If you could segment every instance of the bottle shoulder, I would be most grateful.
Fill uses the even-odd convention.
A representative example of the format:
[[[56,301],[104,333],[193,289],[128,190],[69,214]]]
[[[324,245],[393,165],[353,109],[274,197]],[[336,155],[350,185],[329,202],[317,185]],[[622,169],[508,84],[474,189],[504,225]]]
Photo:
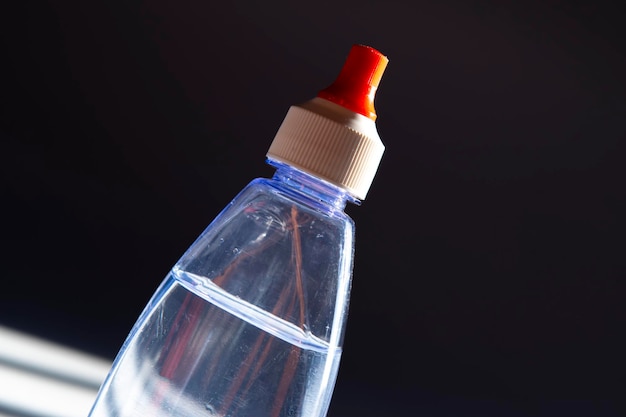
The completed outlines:
[[[336,305],[341,304],[349,288],[354,248],[354,222],[342,211],[327,212],[303,197],[286,190],[272,179],[255,179],[249,183],[211,223],[177,263],[174,269],[196,278],[189,283],[203,288],[204,283],[209,282],[231,296],[256,306],[305,331],[309,331],[323,340],[329,341],[335,320]]]
[[[272,178],[255,178],[247,184],[233,200],[230,204],[246,204],[251,201],[259,202],[276,207],[295,207],[302,211],[306,212],[311,216],[318,217],[345,223],[354,228],[354,221],[343,209],[343,205],[339,207],[331,204],[321,196],[284,183],[285,182]]]

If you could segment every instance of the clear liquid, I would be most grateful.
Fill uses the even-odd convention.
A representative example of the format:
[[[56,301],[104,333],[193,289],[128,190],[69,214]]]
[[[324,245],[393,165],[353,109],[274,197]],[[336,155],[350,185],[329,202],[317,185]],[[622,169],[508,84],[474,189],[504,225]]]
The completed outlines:
[[[206,278],[175,270],[166,279],[136,324],[114,364],[114,370],[103,386],[90,417],[178,416],[263,417],[323,417],[327,411],[342,351],[298,327],[225,292]]]

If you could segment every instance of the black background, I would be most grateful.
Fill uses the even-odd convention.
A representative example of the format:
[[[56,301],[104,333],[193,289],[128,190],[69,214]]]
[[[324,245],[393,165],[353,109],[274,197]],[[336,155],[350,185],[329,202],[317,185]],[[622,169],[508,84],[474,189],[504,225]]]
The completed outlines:
[[[0,290],[0,322],[112,359],[152,292],[184,250],[248,181],[274,172],[264,161],[265,153],[289,106],[309,99],[334,79],[353,43],[364,43],[379,49],[391,59],[376,98],[379,131],[387,150],[364,205],[347,207],[357,226],[354,279],[344,357],[329,416],[624,416],[626,290],[624,161],[626,156],[626,64],[624,18],[616,3],[544,1],[385,1],[253,2],[162,1],[14,2],[0,6],[2,25],[1,87],[2,286]]]

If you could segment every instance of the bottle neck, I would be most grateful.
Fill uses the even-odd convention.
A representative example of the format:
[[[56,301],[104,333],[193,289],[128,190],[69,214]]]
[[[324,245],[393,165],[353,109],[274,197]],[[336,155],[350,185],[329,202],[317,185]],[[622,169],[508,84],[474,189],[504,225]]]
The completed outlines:
[[[287,164],[268,158],[266,162],[277,169],[273,176],[273,180],[280,182],[290,193],[309,199],[315,205],[321,205],[325,206],[326,210],[344,210],[347,202],[360,206],[360,201],[346,192],[347,191],[330,183]]]

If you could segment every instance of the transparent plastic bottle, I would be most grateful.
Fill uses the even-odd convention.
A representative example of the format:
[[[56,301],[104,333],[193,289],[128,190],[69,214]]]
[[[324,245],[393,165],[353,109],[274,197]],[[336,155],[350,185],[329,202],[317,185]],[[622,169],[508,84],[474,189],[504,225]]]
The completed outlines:
[[[91,410],[89,417],[181,416],[278,417],[323,417],[327,413],[339,366],[351,284],[355,236],[354,221],[343,211],[347,203],[360,203],[370,186],[384,150],[375,128],[374,95],[388,61],[379,51],[363,45],[353,45],[342,70],[333,84],[308,102],[290,108],[267,154],[267,162],[277,169],[272,178],[258,178],[249,183],[211,223],[174,266],[146,306],[120,350]]]

